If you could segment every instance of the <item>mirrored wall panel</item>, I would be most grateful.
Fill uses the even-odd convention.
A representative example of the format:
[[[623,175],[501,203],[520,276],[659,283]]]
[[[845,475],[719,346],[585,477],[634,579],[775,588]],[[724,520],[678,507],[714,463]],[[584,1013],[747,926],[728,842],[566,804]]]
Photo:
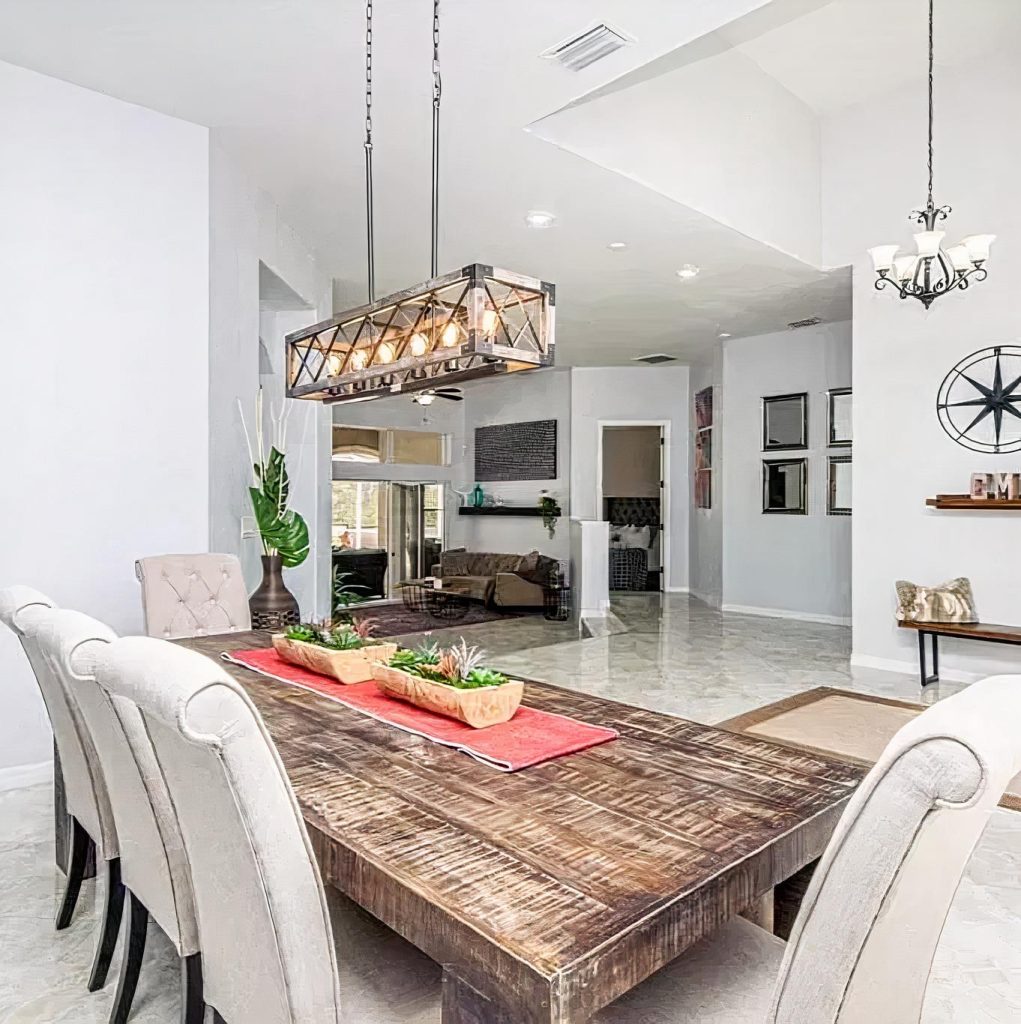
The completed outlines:
[[[785,450],[806,448],[808,438],[807,393],[763,397],[763,450]]]
[[[852,393],[850,388],[832,389],[828,393],[828,445],[832,447],[846,447],[852,445]]]
[[[786,514],[805,515],[807,511],[806,499],[807,487],[807,459],[772,460],[763,462],[763,514]]]
[[[828,491],[827,512],[831,515],[850,515],[852,511],[852,461],[850,455],[830,456],[828,462]]]

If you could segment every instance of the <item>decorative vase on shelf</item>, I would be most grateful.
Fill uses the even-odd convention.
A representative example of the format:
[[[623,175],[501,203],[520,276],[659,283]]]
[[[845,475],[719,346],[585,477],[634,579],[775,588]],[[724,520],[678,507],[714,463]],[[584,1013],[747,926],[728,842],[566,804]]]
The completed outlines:
[[[263,629],[276,630],[301,623],[298,602],[285,585],[282,576],[282,562],[281,555],[262,555],[263,579],[259,586],[251,595],[249,601],[253,629]]]
[[[479,484],[476,485],[472,493],[472,503],[474,507],[480,508],[484,506],[485,496],[483,490]]]

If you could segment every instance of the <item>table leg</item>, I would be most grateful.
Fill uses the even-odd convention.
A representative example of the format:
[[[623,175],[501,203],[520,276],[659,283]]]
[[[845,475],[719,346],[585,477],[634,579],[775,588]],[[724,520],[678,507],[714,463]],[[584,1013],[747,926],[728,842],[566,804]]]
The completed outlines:
[[[455,974],[449,968],[444,970],[442,984],[442,1024],[516,1024],[514,1018],[506,1011]]]
[[[790,936],[803,899],[819,861],[817,860],[810,863],[790,878],[776,886],[774,892],[774,912],[773,933],[786,941]]]

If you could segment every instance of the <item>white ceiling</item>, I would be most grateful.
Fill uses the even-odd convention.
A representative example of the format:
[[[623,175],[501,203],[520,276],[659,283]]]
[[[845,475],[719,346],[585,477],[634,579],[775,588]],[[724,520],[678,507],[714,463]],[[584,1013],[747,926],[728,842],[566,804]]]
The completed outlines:
[[[722,330],[737,336],[769,332],[803,316],[843,319],[850,313],[848,274],[827,275],[628,178],[546,142],[526,130],[533,123],[627,74],[683,57],[686,45],[759,8],[771,15],[735,22],[721,45],[735,44],[813,109],[824,111],[858,96],[861,48],[874,44],[907,65],[916,64],[919,26],[905,13],[923,0],[647,0],[443,0],[443,190],[440,271],[478,260],[552,280],[558,285],[558,361],[579,365],[615,364],[659,350],[686,359],[702,359]],[[267,190],[355,303],[364,298],[363,150],[363,6],[345,0],[0,0],[0,58],[213,128],[215,138]],[[378,293],[427,278],[431,5],[425,0],[392,0],[376,4],[374,92]],[[635,37],[635,44],[575,75],[540,59],[538,53],[599,21],[603,20]],[[853,18],[858,49],[833,64],[835,81],[826,76],[828,47],[850,35],[847,7],[871,11]],[[529,208],[553,211],[558,223],[546,232],[529,230],[522,219]],[[969,10],[1020,6],[1015,0],[967,0]],[[684,262],[702,265],[702,275],[684,283],[674,273]],[[986,46],[988,34],[961,31],[971,48]],[[629,242],[621,254],[605,248],[613,239]]]

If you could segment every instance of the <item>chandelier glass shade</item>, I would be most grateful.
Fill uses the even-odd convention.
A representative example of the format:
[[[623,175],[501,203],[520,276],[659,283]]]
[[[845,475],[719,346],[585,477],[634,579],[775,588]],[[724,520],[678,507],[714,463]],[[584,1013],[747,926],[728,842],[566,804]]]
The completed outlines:
[[[934,59],[934,0],[929,0],[928,71],[928,199],[924,209],[912,211],[910,218],[923,228],[914,235],[916,253],[902,253],[898,244],[879,245],[868,250],[876,275],[875,287],[880,290],[892,286],[902,299],[915,298],[927,308],[940,296],[956,290],[966,290],[973,281],[983,281],[987,275],[986,265],[995,235],[983,234],[966,237],[959,243],[944,249],[943,242],[946,233],[939,226],[951,212],[951,206],[935,206],[933,195]]]
[[[414,392],[448,383],[549,366],[554,362],[555,289],[552,284],[482,264],[473,264],[287,335],[287,396],[328,402],[363,401],[391,394]]]

